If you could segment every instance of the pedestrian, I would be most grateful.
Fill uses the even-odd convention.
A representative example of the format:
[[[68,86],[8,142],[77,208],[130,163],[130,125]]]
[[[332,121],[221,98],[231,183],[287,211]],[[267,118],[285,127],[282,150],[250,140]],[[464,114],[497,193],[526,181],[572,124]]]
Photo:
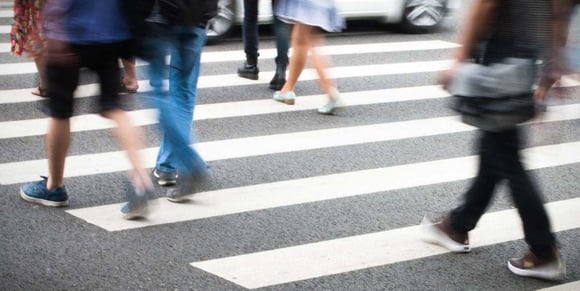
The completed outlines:
[[[178,203],[194,192],[195,186],[209,175],[208,166],[196,150],[191,147],[194,109],[197,96],[197,85],[201,64],[201,54],[207,39],[207,22],[217,14],[217,0],[158,0],[146,2],[143,6],[141,0],[135,0],[139,3],[127,5],[129,9],[137,7],[140,11],[132,13],[139,15],[132,25],[140,48],[139,55],[149,62],[149,72],[150,82],[153,88],[152,99],[159,112],[159,124],[162,131],[161,145],[158,153],[153,175],[160,186],[178,185],[167,190],[167,199]],[[166,56],[168,52],[171,58],[169,68],[169,93],[164,91],[163,80],[166,70]],[[174,6],[182,9],[173,10]]]
[[[243,36],[244,50],[246,57],[246,61],[238,69],[238,75],[243,78],[254,80],[258,80],[259,76],[258,60],[259,54],[259,40],[258,17],[258,10],[259,0],[244,0],[244,16],[242,30]],[[288,63],[288,53],[290,42],[290,25],[284,22],[274,13],[279,1],[272,1],[272,7],[274,23],[274,34],[276,42],[277,54],[275,61],[276,65],[276,69],[275,74],[269,84],[269,88],[273,90],[280,90],[286,81],[286,71]]]
[[[479,166],[477,175],[464,195],[462,203],[434,224],[425,218],[423,225],[427,241],[443,246],[453,252],[470,252],[469,232],[473,229],[490,204],[495,188],[505,179],[508,183],[513,200],[522,220],[525,239],[530,249],[521,257],[513,258],[508,261],[509,270],[517,275],[547,279],[559,279],[565,276],[566,269],[559,252],[555,237],[550,228],[550,223],[538,189],[523,167],[519,151],[522,146],[518,126],[500,131],[481,130],[479,140]],[[550,43],[552,0],[475,0],[464,32],[461,37],[461,46],[457,52],[454,66],[452,70],[443,75],[443,83],[447,84],[453,77],[461,63],[473,57],[473,53],[479,44],[483,42],[482,62],[486,67],[499,63],[508,58],[516,58],[530,60],[532,70],[537,59],[546,56]],[[533,92],[530,84],[529,92]]]
[[[73,113],[74,92],[78,85],[80,69],[85,67],[95,72],[99,76],[101,91],[99,98],[99,114],[114,121],[117,125],[114,131],[122,148],[126,151],[130,162],[133,168],[130,175],[132,184],[127,193],[128,202],[122,207],[121,212],[124,218],[131,219],[144,216],[147,212],[148,198],[153,195],[154,188],[148,173],[142,166],[138,151],[142,148],[140,132],[132,125],[128,115],[121,109],[118,95],[120,75],[118,63],[122,44],[131,36],[122,17],[119,2],[115,0],[86,1],[82,0],[48,0],[46,4],[46,19],[47,49],[46,54],[47,90],[50,112],[49,126],[46,138],[46,149],[48,158],[49,176],[39,181],[23,185],[20,192],[22,198],[28,202],[55,207],[68,205],[68,194],[64,184],[64,175],[65,161],[71,140],[70,119]]]
[[[131,56],[125,55],[127,56],[121,56],[121,60],[123,67],[123,72],[122,77],[120,82],[121,86],[120,93],[136,93],[139,87],[136,71],[136,60]]]
[[[46,0],[14,0],[13,10],[14,14],[12,26],[10,34],[11,50],[12,55],[19,56],[25,53],[29,57],[34,59],[38,74],[39,80],[37,87],[33,89],[32,94],[42,97],[46,97],[46,75],[44,69],[44,64],[43,55],[46,44],[45,36],[43,30],[42,12]]]
[[[338,90],[334,81],[329,78],[326,71],[329,66],[329,61],[327,57],[319,53],[318,47],[322,45],[324,40],[324,35],[320,30],[331,32],[340,31],[344,26],[344,19],[339,16],[335,6],[334,1],[298,0],[278,0],[276,11],[277,16],[284,21],[293,24],[292,37],[292,44],[293,52],[290,62],[288,79],[282,88],[274,93],[273,100],[281,102],[291,105],[295,103],[296,95],[294,91],[299,77],[304,69],[309,51],[311,62],[318,74],[321,87],[323,91],[329,98],[327,104],[319,108],[318,112],[322,114],[333,114],[339,102],[340,95]]]

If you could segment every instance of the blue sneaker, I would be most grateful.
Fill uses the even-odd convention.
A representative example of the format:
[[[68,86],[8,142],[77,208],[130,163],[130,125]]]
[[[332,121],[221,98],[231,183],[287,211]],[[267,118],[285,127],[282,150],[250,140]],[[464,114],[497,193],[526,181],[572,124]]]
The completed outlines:
[[[20,195],[22,199],[28,202],[52,207],[57,207],[68,206],[68,196],[65,187],[59,187],[52,191],[47,189],[47,177],[41,175],[42,181],[33,182],[23,185],[20,189]]]
[[[155,195],[152,190],[147,190],[147,192],[142,194],[138,194],[135,189],[135,188],[131,186],[128,191],[127,196],[128,202],[121,208],[122,218],[129,220],[143,218],[148,214],[149,210],[149,204],[148,200],[154,197]]]

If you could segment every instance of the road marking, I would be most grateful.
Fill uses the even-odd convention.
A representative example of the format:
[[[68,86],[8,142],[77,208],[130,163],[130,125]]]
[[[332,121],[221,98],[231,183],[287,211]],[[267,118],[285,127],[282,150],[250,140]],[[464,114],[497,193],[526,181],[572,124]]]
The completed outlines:
[[[196,105],[194,119],[199,120],[257,115],[307,110],[318,108],[327,101],[327,97],[323,95],[312,95],[297,98],[296,105],[288,106],[268,99],[234,102],[230,102]],[[416,87],[350,92],[341,93],[341,98],[346,106],[351,106],[395,102],[441,98],[449,97],[448,93],[439,86],[420,86]],[[48,123],[48,118],[0,122],[0,139],[41,135],[45,134]],[[114,123],[96,114],[89,114],[72,117],[71,130],[75,132],[106,129],[115,127]],[[128,112],[133,120],[134,124],[140,126],[149,125],[157,123],[156,110],[152,109],[147,109]]]
[[[11,26],[9,25],[0,25],[0,34],[9,34],[11,31]]]
[[[11,50],[11,44],[9,43],[0,43],[0,53],[9,53]]]
[[[432,61],[374,65],[360,66],[334,67],[328,71],[328,75],[334,78],[348,78],[374,76],[380,76],[396,74],[409,74],[441,71],[447,69],[451,63],[448,59],[441,61]],[[268,84],[275,71],[260,72],[260,79],[256,81],[238,77],[236,74],[201,76],[198,82],[198,88],[216,88],[234,86],[240,86],[262,84]],[[43,100],[39,97],[31,96],[30,91],[34,88],[27,89],[5,90],[0,91],[0,104],[28,102]],[[79,85],[75,94],[76,97],[88,97],[97,95],[99,88],[98,84],[90,84],[86,85]],[[318,77],[314,69],[305,69],[301,75],[299,81],[317,80]],[[140,92],[146,92],[152,90],[148,81],[143,80],[139,82]]]
[[[15,15],[14,14],[13,10],[0,10],[0,18],[11,18]]]
[[[446,249],[425,243],[421,239],[422,235],[421,226],[412,226],[403,228],[295,246],[224,258],[191,263],[191,265],[249,289],[264,287],[370,268],[449,253]],[[481,219],[477,228],[470,233],[470,242],[474,248],[492,245],[522,239],[521,221],[516,210],[512,209],[485,214]],[[580,197],[545,204],[552,221],[553,231],[557,232],[580,228],[580,215],[578,211],[580,204]]]
[[[574,281],[576,282],[572,282],[555,286],[538,290],[539,291],[576,291],[580,290],[580,281]]]
[[[120,218],[119,211],[122,204],[115,204],[68,210],[66,212],[108,231],[118,231],[193,220],[273,208],[355,196],[463,180],[472,178],[476,175],[477,155],[455,158],[343,173],[262,184],[197,193],[193,198],[194,203],[177,204],[169,202],[163,198],[157,199],[156,209],[145,221],[127,221]],[[580,163],[580,142],[574,142],[526,149],[522,152],[528,169],[537,169]]]
[[[359,126],[347,127],[261,136],[197,143],[196,147],[205,160],[210,161],[249,157],[334,147],[395,140],[470,131],[475,129],[458,121],[456,116],[443,117]],[[70,156],[66,158],[65,177],[84,176],[131,170],[131,167],[122,151]],[[48,168],[46,159],[24,161],[0,164],[0,184],[12,184],[33,181],[44,171]],[[579,118],[576,104],[559,108],[566,114],[549,113],[537,122],[544,122],[562,121]],[[158,147],[144,149],[141,153],[144,167],[154,168]]]

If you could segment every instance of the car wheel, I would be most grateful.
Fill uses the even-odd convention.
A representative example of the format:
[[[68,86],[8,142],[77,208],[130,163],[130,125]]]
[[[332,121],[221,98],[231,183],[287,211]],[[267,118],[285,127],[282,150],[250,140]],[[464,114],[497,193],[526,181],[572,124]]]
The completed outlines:
[[[217,40],[222,38],[228,35],[232,30],[234,26],[235,22],[235,0],[218,0],[218,6],[217,15],[209,21],[208,26],[208,41]]]
[[[406,0],[403,17],[401,24],[405,32],[412,33],[424,33],[429,32],[437,28],[442,22],[445,16],[447,7],[447,0]]]

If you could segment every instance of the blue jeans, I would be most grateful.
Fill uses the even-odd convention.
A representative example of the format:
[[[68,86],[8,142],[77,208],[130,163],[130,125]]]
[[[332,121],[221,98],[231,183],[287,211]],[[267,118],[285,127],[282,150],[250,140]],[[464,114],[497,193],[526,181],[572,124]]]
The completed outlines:
[[[177,26],[173,27],[154,23],[148,23],[150,35],[143,41],[148,55],[150,82],[153,88],[153,95],[152,99],[159,112],[159,124],[162,131],[161,145],[157,158],[156,166],[159,170],[171,173],[178,172],[182,175],[189,175],[206,171],[208,166],[198,153],[190,145],[192,141],[191,135],[193,123],[193,115],[197,92],[197,84],[200,68],[200,58],[203,47],[206,42],[207,36],[205,28],[196,26],[190,27]],[[171,57],[169,72],[169,94],[163,90],[163,78],[165,71],[165,58],[168,52]]]
[[[243,27],[242,31],[243,33],[244,51],[248,60],[257,60],[259,55],[258,51],[259,41],[259,34],[257,21],[258,11],[258,0],[244,0],[244,14]],[[290,25],[280,20],[278,17],[274,16],[274,31],[276,42],[277,52],[277,56],[275,60],[276,64],[284,66],[288,65],[288,52],[290,44]],[[272,11],[274,12],[278,1],[272,1]]]

